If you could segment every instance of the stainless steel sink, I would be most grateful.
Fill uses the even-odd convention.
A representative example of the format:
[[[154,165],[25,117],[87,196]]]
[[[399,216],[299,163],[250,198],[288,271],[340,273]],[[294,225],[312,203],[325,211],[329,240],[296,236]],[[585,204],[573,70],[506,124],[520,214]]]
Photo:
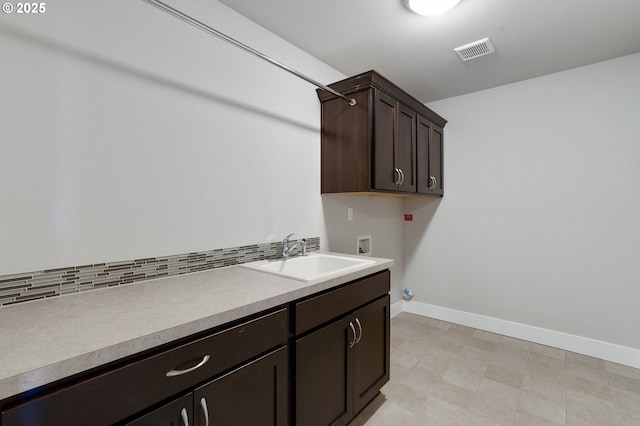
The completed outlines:
[[[329,279],[340,275],[344,273],[353,272],[367,267],[372,265],[376,262],[370,259],[321,253],[311,253],[307,256],[292,257],[275,261],[267,260],[247,263],[239,265],[242,267],[307,282],[319,279]]]

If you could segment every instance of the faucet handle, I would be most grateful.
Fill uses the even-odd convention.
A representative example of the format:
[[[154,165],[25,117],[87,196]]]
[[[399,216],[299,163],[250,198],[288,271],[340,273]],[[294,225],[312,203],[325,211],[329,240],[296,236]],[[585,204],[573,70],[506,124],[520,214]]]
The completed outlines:
[[[295,234],[293,233],[292,233],[288,235],[283,239],[283,243],[285,241],[288,241],[290,237],[291,237]]]

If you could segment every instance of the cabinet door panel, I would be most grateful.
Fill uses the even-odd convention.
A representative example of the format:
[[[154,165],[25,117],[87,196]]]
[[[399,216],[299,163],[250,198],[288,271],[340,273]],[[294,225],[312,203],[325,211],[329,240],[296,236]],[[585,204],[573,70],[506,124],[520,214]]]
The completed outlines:
[[[374,115],[374,173],[374,181],[372,185],[375,189],[384,190],[396,191],[398,186],[394,183],[400,178],[395,171],[395,154],[396,120],[397,102],[389,96],[377,90],[375,92]]]
[[[432,124],[422,116],[418,116],[417,127],[417,190],[419,193],[428,194],[432,193],[433,181],[430,177],[430,162],[429,158],[430,138]]]
[[[417,128],[417,189],[419,193],[437,195],[443,195],[443,181],[442,177],[443,163],[442,151],[443,145],[443,129],[431,123],[424,118],[419,116]]]
[[[395,151],[395,167],[401,171],[401,184],[397,186],[397,190],[405,192],[416,192],[415,173],[415,165],[416,161],[415,157],[416,147],[416,113],[411,109],[399,103],[397,108],[396,127],[396,134],[394,147]]]
[[[288,421],[288,389],[287,385],[288,375],[288,363],[287,348],[284,347],[240,367],[194,391],[194,403],[196,415],[195,426],[202,426],[206,425],[205,405],[210,425],[250,426],[259,425],[286,425]]]
[[[434,177],[435,181],[435,186],[432,190],[432,194],[443,195],[443,129],[433,124],[429,140],[429,165],[430,175]]]
[[[375,397],[382,386],[389,381],[390,357],[390,296],[388,295],[355,312],[354,316],[359,323],[359,335],[358,342],[354,347],[354,408],[356,414],[362,409]]]
[[[372,183],[371,174],[371,139],[372,135],[371,122],[373,90],[363,90],[358,92],[349,94],[358,102],[354,107],[340,98],[330,100],[322,103],[321,169],[321,193],[370,191]]]
[[[349,344],[354,338],[347,319],[340,319],[296,341],[296,378],[295,382],[296,412],[296,425],[321,426],[346,424],[353,417],[353,383],[351,374],[352,352],[349,348]]]

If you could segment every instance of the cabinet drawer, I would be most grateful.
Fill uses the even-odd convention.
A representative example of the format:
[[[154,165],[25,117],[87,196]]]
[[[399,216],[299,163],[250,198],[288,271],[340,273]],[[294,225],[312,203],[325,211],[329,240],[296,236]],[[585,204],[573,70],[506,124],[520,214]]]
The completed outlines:
[[[110,425],[208,379],[274,347],[287,342],[287,308],[277,311],[200,339],[123,366],[39,397],[2,412],[2,426],[31,425]],[[184,373],[168,377],[167,373],[172,370]]]
[[[388,293],[390,289],[390,272],[387,270],[352,283],[345,286],[311,298],[295,304],[295,334],[298,335],[326,322],[345,314],[375,299]]]

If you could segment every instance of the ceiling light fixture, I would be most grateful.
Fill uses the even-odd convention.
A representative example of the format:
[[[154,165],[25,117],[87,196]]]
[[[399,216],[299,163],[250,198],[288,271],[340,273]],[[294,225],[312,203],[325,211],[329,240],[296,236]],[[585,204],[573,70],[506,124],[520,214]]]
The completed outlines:
[[[418,14],[428,16],[432,16],[439,15],[453,8],[453,7],[462,0],[403,0],[409,9]]]

